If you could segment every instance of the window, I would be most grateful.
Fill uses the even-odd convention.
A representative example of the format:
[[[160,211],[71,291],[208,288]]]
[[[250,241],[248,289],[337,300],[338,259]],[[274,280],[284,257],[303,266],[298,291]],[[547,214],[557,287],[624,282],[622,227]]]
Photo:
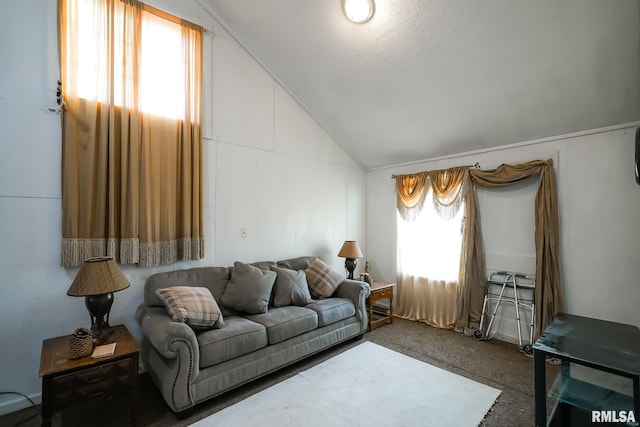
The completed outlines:
[[[399,213],[397,215],[398,267],[402,274],[435,280],[453,282],[457,281],[459,276],[462,241],[462,222],[464,211],[464,205],[460,206],[454,217],[445,219],[436,211],[433,201],[433,193],[430,189],[425,199],[423,209],[414,221],[405,221]]]
[[[465,177],[469,177],[466,167],[396,176],[397,213],[397,284],[396,315],[407,319],[420,321],[442,328],[454,328],[459,313],[461,262],[463,242],[463,220],[465,213]]]
[[[92,256],[111,256],[121,263],[152,266],[202,258],[204,253],[202,229],[202,147],[201,124],[202,70],[202,28],[134,0],[59,0],[60,53],[62,90],[65,98],[62,150],[62,260],[63,266],[76,266]]]
[[[433,237],[433,241],[415,241],[414,246],[403,244],[405,240],[413,241],[412,231],[398,220],[398,293],[396,314],[400,317],[423,321],[438,327],[449,328],[454,327],[461,331],[480,321],[485,285],[485,269],[482,237],[476,206],[474,187],[500,188],[539,173],[540,179],[535,204],[536,231],[535,235],[536,255],[536,305],[540,310],[536,309],[535,336],[539,335],[544,328],[562,308],[560,288],[557,195],[553,163],[551,159],[546,161],[538,160],[516,165],[502,165],[491,171],[461,167],[396,176],[396,207],[403,220],[411,222],[421,216],[423,207],[428,210],[435,205],[424,200],[429,193],[437,195],[438,204],[436,210],[441,211],[446,218],[456,218],[461,210],[465,213],[461,223],[460,273],[457,282],[420,276],[433,274],[432,270],[421,267],[426,261],[426,255],[418,255],[414,252],[427,245],[436,246],[436,255],[443,251],[448,252],[447,244],[454,241],[455,229],[451,229],[452,236]],[[408,272],[403,271],[405,258]]]
[[[136,110],[169,118],[184,119],[185,86],[184,81],[185,65],[182,41],[182,29],[181,24],[156,15],[157,11],[146,6],[140,12],[140,28],[132,28],[126,23],[124,8],[115,8],[113,17],[114,23],[111,31],[109,21],[104,20],[104,1],[88,0],[68,1],[69,7],[76,9],[75,16],[79,17],[68,30],[76,33],[77,46],[68,46],[77,52],[71,57],[70,67],[75,68],[76,82],[67,88],[68,95]],[[139,30],[139,46],[132,46],[135,42],[130,32]]]

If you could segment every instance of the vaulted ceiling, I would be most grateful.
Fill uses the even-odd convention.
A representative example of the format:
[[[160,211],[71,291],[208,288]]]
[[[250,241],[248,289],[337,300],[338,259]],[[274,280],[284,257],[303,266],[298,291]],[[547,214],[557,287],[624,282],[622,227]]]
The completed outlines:
[[[375,14],[367,24],[353,24],[344,17],[341,0],[200,0],[230,33],[275,77],[354,159],[367,169],[419,160],[640,120],[640,0],[375,0]]]

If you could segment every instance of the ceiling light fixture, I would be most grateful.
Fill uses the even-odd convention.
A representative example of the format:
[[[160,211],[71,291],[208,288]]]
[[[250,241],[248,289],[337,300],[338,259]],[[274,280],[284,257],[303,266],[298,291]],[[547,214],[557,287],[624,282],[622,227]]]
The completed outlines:
[[[347,18],[351,21],[359,24],[364,23],[368,21],[372,18],[375,9],[374,0],[343,0],[343,10]]]

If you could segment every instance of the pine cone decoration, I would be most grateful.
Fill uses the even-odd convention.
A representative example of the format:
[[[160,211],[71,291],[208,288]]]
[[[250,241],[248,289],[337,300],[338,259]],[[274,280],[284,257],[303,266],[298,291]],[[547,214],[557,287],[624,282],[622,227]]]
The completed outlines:
[[[93,350],[93,343],[92,334],[90,330],[86,328],[78,328],[72,335],[70,339],[68,351],[68,355],[69,359],[78,359],[87,356],[91,354]]]

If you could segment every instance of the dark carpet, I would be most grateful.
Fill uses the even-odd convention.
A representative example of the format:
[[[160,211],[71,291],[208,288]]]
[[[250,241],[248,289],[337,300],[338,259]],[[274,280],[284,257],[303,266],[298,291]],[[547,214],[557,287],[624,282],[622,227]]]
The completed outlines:
[[[438,367],[501,390],[501,394],[481,425],[495,427],[533,426],[534,422],[533,375],[533,359],[521,353],[516,345],[496,340],[481,342],[450,330],[437,329],[418,322],[395,319],[393,323],[376,328],[373,332],[366,333],[363,339],[386,347]],[[362,340],[352,340],[321,353],[199,405],[188,417],[180,419],[170,410],[147,375],[143,373],[140,378],[140,394],[137,413],[137,426],[186,426],[315,365],[362,342]],[[53,417],[53,426],[125,426],[130,424],[128,406],[124,396],[116,396],[110,399],[94,401],[79,405],[71,410],[60,411]],[[16,426],[33,427],[41,425],[39,405],[0,417],[0,426]],[[547,364],[547,382],[551,381],[559,371],[557,366]],[[380,402],[381,411],[394,402]],[[243,425],[240,419],[237,426]]]

